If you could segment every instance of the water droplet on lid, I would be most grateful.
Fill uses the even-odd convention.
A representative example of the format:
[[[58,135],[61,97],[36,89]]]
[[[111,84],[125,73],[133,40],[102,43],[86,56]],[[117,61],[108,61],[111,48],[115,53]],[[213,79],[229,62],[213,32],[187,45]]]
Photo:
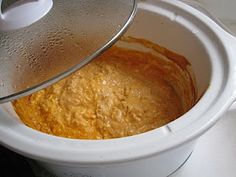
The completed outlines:
[[[16,66],[16,69],[20,69],[21,67],[20,63],[19,65],[18,63]]]
[[[0,84],[0,87],[4,87],[5,85],[2,81]]]

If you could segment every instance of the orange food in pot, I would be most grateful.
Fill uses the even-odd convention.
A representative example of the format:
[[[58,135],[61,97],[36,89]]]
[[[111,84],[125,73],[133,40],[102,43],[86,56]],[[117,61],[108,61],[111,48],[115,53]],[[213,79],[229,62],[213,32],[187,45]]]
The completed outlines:
[[[164,125],[174,120],[183,114],[192,107],[196,99],[193,79],[189,69],[190,65],[185,58],[157,45],[155,45],[147,41],[139,40],[127,37],[126,42],[142,43],[146,47],[151,47],[152,52],[145,52],[114,46],[86,66],[70,76],[51,86],[38,92],[15,101],[13,103],[15,109],[24,124],[34,129],[50,134],[69,138],[88,139],[105,139],[116,138],[134,135],[148,131]]]

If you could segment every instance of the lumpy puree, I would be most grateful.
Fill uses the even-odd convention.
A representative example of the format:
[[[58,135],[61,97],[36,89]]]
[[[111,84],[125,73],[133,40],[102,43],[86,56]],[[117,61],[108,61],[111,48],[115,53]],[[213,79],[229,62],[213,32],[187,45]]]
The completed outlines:
[[[88,139],[105,139],[116,138],[134,135],[148,131],[164,125],[176,119],[193,106],[195,99],[195,91],[193,85],[193,80],[188,68],[190,65],[185,58],[157,45],[155,45],[147,41],[130,38],[129,42],[138,43],[142,43],[146,47],[151,47],[153,52],[147,51],[145,52],[114,46],[98,57],[90,63],[70,76],[47,88],[13,102],[14,107],[17,113],[24,124],[36,130],[50,134],[69,138]]]

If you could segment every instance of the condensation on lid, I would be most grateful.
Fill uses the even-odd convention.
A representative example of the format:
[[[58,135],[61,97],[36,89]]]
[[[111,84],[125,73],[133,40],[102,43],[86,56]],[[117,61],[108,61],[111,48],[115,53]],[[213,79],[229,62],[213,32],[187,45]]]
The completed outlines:
[[[63,0],[53,1],[53,6],[49,13],[35,23],[27,27],[16,30],[6,31],[0,31],[0,103],[6,102],[34,92],[47,86],[65,77],[83,66],[110,46],[123,34],[134,17],[136,10],[136,0],[92,0],[88,1],[78,0],[70,0],[70,3]]]

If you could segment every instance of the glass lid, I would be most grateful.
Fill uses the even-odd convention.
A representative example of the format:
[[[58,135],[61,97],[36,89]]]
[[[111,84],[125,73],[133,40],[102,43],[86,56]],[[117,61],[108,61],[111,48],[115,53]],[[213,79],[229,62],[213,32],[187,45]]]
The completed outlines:
[[[38,90],[48,86],[62,79],[83,66],[100,54],[113,44],[125,31],[135,15],[137,5],[135,0],[72,0],[68,1],[62,0],[20,0],[15,2],[4,10],[1,7],[0,22],[0,103],[7,102],[32,93]],[[43,6],[39,2],[47,2],[48,7],[42,11]],[[0,0],[0,5],[2,4],[2,0]]]

